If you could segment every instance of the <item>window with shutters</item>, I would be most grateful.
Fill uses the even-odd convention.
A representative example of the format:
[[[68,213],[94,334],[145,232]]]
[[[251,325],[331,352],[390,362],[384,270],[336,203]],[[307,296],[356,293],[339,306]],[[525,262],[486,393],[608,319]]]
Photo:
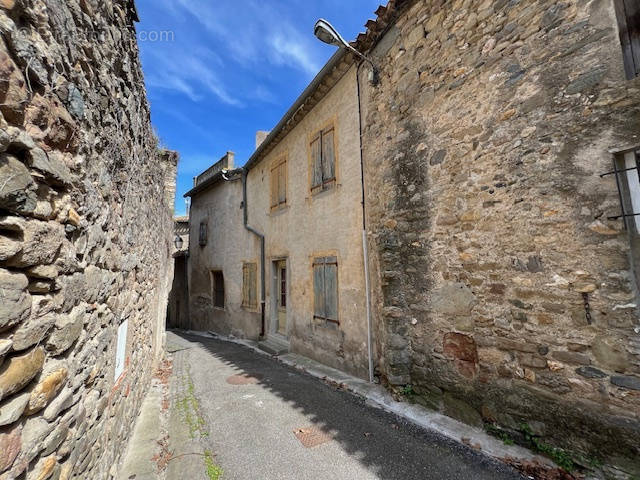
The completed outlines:
[[[314,304],[314,318],[325,320],[329,322],[338,323],[338,280],[337,257],[320,257],[314,259],[313,264]]]
[[[246,308],[253,309],[257,308],[257,263],[243,263],[243,297],[242,306]]]
[[[287,166],[286,157],[284,157],[273,164],[271,171],[271,211],[280,208],[286,205],[287,197],[287,190],[286,186],[287,182]]]
[[[218,308],[225,309],[225,294],[224,279],[223,272],[219,270],[211,272],[212,285],[213,307]]]
[[[335,185],[336,181],[335,134],[335,130],[333,125],[320,131],[312,137],[310,146],[311,156],[311,190],[313,194],[331,188]]]
[[[201,222],[199,226],[199,245],[204,247],[207,243],[207,236],[208,226],[206,222]]]
[[[640,2],[637,0],[614,0],[616,14],[618,21],[619,33],[623,54],[625,70],[627,78],[630,79],[640,76]]]

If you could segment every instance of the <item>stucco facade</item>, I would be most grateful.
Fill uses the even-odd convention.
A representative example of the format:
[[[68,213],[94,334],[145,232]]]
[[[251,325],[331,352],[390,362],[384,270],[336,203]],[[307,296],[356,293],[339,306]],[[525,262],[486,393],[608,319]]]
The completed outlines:
[[[226,182],[219,174],[214,180],[210,187],[192,196],[192,205],[190,211],[190,245],[188,267],[189,317],[189,329],[205,331],[209,330],[226,335],[232,335],[242,338],[258,339],[260,331],[260,316],[257,309],[247,309],[242,307],[242,266],[244,262],[257,262],[259,243],[243,228],[242,195],[242,184],[238,181]],[[213,272],[222,272],[224,283],[224,307],[214,306],[214,281]],[[206,238],[201,238],[201,228],[204,228]],[[231,166],[225,163],[224,168]]]
[[[289,339],[292,351],[301,353],[324,363],[363,376],[367,375],[367,342],[362,234],[361,183],[358,108],[356,93],[355,70],[354,65],[326,95],[247,175],[249,222],[266,236],[267,279],[274,279],[274,262],[286,258],[289,277],[286,335]],[[335,256],[338,264],[338,325],[330,325],[323,321],[314,321],[313,258]],[[324,192],[311,194],[311,141],[314,134],[332,124],[335,130],[336,162],[336,185]],[[270,206],[270,182],[271,165],[286,157],[287,173],[287,201],[285,206],[272,212]],[[275,324],[274,281],[267,281],[267,333],[274,333],[277,329]]]
[[[248,224],[265,236],[265,336],[289,343],[289,349],[363,377],[368,375],[367,334],[362,236],[362,199],[358,113],[355,66],[343,65],[332,87],[286,135],[271,144],[269,152],[254,161],[246,177]],[[243,226],[242,179],[237,176],[227,181],[222,178],[205,190],[192,194],[189,275],[191,328],[257,339],[261,329],[260,298],[254,307],[243,307],[243,265],[248,263],[260,270],[260,240]],[[314,317],[314,258],[335,258],[337,262],[337,323]],[[332,127],[336,179],[326,191],[311,192],[312,159],[311,145],[313,134]],[[286,200],[275,209],[271,202],[273,168],[283,164]],[[224,309],[213,307],[211,272],[215,270],[222,271],[224,279]],[[198,245],[199,224],[208,223],[209,238],[206,246]],[[260,296],[260,275],[257,275],[256,294]]]

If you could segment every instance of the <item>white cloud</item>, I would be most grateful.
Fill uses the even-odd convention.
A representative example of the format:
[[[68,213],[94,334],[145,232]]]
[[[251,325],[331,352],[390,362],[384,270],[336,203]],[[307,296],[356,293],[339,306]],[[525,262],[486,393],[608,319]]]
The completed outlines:
[[[185,95],[194,102],[200,101],[207,93],[211,93],[224,103],[229,105],[238,106],[242,105],[240,101],[230,95],[226,90],[214,67],[220,66],[222,62],[217,55],[208,50],[195,48],[188,55],[180,54],[176,52],[157,49],[148,50],[143,57],[143,62],[145,66],[147,85],[157,88],[176,91]]]
[[[244,0],[240,3],[220,1],[212,2],[205,0],[177,0],[177,3],[197,21],[205,27],[211,35],[221,42],[222,49],[228,53],[231,60],[245,66],[255,66],[267,61],[274,65],[286,65],[299,70],[309,75],[314,75],[320,69],[315,54],[318,50],[314,47],[311,33],[303,35],[287,17],[286,13],[270,2],[257,2],[250,0]]]

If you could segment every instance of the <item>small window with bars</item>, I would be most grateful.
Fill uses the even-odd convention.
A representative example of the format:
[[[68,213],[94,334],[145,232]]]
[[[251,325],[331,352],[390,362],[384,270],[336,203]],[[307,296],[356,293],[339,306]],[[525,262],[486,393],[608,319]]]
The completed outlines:
[[[599,176],[603,177],[614,174],[617,185],[619,195],[620,211],[617,215],[607,217],[611,220],[622,219],[625,228],[635,235],[640,234],[640,148],[634,148],[615,152],[613,159],[613,170]]]
[[[287,167],[286,156],[275,163],[271,170],[271,209],[275,210],[285,206],[287,201]]]
[[[640,76],[640,2],[637,0],[614,0],[620,38],[623,55],[624,66],[627,79],[631,79]]]
[[[312,170],[311,179],[311,190],[313,194],[333,187],[336,182],[335,134],[334,133],[334,127],[330,126],[317,133],[313,138],[310,145],[311,151],[311,166]]]
[[[314,292],[314,318],[338,324],[338,266],[336,257],[320,257],[314,259],[313,264]]]
[[[224,276],[222,271],[217,270],[211,272],[212,286],[213,306],[216,308],[225,309],[225,295]]]
[[[243,263],[243,297],[242,306],[245,308],[253,309],[257,308],[257,263]]]

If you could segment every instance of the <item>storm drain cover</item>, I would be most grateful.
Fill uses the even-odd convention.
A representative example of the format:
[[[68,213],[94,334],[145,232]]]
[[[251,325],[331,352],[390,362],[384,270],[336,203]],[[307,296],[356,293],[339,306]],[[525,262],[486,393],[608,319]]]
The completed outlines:
[[[293,431],[294,434],[301,443],[305,448],[311,448],[330,441],[333,438],[328,434],[316,427],[306,427],[304,428],[298,428]]]
[[[237,375],[233,375],[227,378],[226,382],[232,385],[242,385],[257,384],[260,380],[262,376],[256,375],[239,374]]]

